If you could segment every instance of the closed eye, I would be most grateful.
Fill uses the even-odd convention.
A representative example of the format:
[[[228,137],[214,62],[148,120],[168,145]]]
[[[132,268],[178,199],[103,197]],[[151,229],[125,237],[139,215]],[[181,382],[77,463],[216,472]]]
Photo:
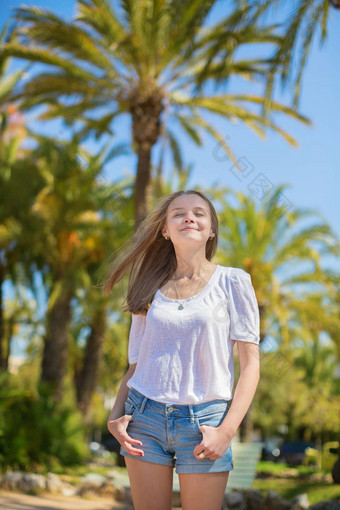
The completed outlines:
[[[196,213],[197,216],[204,216],[204,214],[200,213]],[[183,215],[181,214],[183,213],[179,213],[175,215],[175,217]]]

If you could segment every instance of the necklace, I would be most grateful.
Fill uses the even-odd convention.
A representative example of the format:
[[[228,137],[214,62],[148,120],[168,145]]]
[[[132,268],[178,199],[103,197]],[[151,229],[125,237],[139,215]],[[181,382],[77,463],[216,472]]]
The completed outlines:
[[[172,279],[174,282],[175,288],[178,298],[180,302],[179,307],[178,305],[178,310],[183,310],[184,308],[183,302],[181,302],[182,300],[180,298],[177,287],[175,280],[175,276],[173,276]],[[197,289],[197,284],[196,287]]]

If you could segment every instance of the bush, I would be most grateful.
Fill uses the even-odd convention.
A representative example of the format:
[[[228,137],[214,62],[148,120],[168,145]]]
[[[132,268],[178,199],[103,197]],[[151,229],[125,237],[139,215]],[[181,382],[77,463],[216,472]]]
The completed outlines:
[[[20,389],[13,375],[7,374],[0,374],[0,462],[3,470],[10,469],[42,471],[47,469],[52,470],[57,465],[70,466],[80,464],[90,457],[90,453],[86,440],[85,428],[82,422],[82,416],[74,405],[63,402],[58,404],[47,390],[38,395],[34,391]]]

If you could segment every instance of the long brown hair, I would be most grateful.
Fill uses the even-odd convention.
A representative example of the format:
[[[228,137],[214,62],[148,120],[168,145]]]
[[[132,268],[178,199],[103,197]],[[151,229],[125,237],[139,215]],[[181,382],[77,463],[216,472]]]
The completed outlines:
[[[218,240],[218,218],[214,207],[210,201],[202,192],[195,190],[181,190],[168,195],[164,195],[158,199],[154,208],[141,223],[136,231],[130,239],[131,246],[127,249],[123,246],[124,251],[116,257],[109,267],[108,273],[103,285],[103,294],[107,295],[112,289],[124,276],[130,270],[128,282],[127,304],[122,311],[146,314],[156,292],[170,277],[176,270],[177,264],[175,252],[172,242],[165,239],[161,232],[166,220],[168,207],[175,198],[184,195],[197,194],[208,203],[210,209],[211,223],[215,236],[206,242],[206,258],[210,261],[216,252]]]

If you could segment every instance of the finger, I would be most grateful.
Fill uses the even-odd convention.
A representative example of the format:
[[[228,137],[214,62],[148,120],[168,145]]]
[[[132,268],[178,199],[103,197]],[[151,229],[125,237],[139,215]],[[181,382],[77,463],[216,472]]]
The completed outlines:
[[[131,444],[142,445],[142,442],[140,440],[134,439],[127,434],[124,434],[123,437],[124,441],[126,441],[130,443]]]
[[[132,455],[137,456],[144,456],[144,451],[136,448],[132,446],[132,445],[125,441],[124,442],[124,447],[127,452]]]
[[[132,444],[138,445],[142,446],[143,443],[140,441],[135,439],[129,438],[128,439],[129,443]]]
[[[204,450],[204,446],[202,442],[198,444],[197,444],[194,449],[194,451],[193,449],[194,454],[198,454],[202,452]]]

